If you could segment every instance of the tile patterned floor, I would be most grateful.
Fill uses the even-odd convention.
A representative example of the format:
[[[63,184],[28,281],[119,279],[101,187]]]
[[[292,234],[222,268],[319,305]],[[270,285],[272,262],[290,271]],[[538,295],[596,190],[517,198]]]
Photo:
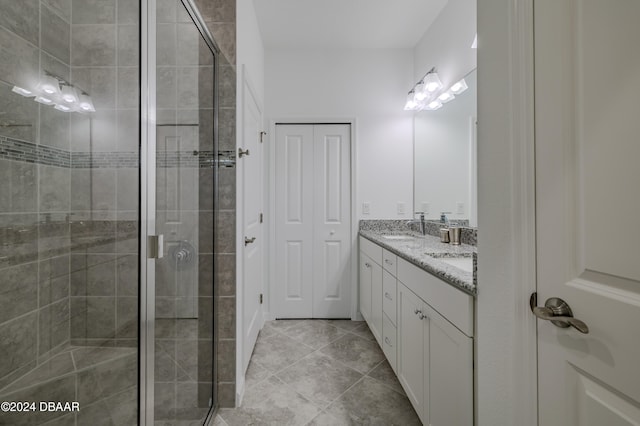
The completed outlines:
[[[221,409],[213,422],[213,426],[281,425],[301,426],[384,425],[421,425],[420,421],[366,323],[343,320],[283,320],[268,322],[260,333],[247,373],[245,394],[242,406],[234,409]]]

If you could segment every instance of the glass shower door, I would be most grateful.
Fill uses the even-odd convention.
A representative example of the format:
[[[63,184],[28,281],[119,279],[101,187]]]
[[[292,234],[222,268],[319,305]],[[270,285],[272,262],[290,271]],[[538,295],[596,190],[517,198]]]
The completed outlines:
[[[154,421],[175,424],[191,424],[203,422],[214,402],[213,391],[213,235],[214,213],[214,55],[182,1],[177,0],[164,2],[157,14],[156,81],[155,221],[156,233],[163,236],[163,257],[155,261]]]
[[[72,1],[0,1],[0,401],[36,403],[35,409],[0,411],[0,424],[117,425],[136,425],[138,417],[138,311],[139,135],[139,0]],[[73,405],[67,410],[42,410],[40,402],[50,402]]]

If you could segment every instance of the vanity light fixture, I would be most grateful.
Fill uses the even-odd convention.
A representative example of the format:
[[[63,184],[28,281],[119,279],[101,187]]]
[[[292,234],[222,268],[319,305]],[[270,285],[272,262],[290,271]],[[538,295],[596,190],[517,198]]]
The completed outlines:
[[[41,104],[51,106],[60,111],[67,112],[73,112],[90,113],[96,111],[91,98],[89,94],[76,87],[62,78],[48,72],[44,70],[44,74],[34,89],[25,88],[17,86],[12,87],[13,92],[25,97],[34,97],[35,101]]]
[[[32,97],[36,95],[32,92],[28,90],[21,87],[15,86],[12,88],[12,92],[19,94],[25,97]]]
[[[89,95],[88,95],[84,93],[82,95],[81,93],[79,100],[79,104],[80,110],[84,111],[85,112],[94,112],[96,111],[91,99]]]
[[[38,88],[41,91],[49,95],[60,94],[60,88],[58,79],[50,75],[46,75],[41,78]]]
[[[54,105],[55,103],[52,99],[42,96],[36,96],[34,100],[39,103],[46,105]]]
[[[462,93],[468,89],[468,86],[464,78],[463,78],[451,86],[450,90],[453,94],[457,95]]]
[[[437,110],[441,108],[443,105],[443,103],[437,99],[432,101],[425,106],[425,109],[433,111],[433,110]]]
[[[432,111],[440,109],[444,104],[453,100],[459,95],[468,89],[468,85],[463,77],[446,90],[442,90],[444,86],[439,78],[435,68],[432,68],[413,88],[407,95],[407,100],[403,110],[410,111],[428,110]]]
[[[415,90],[413,89],[408,93],[406,103],[404,107],[404,110],[411,111],[413,111],[418,109],[418,104],[415,99]]]
[[[444,104],[445,103],[447,103],[455,99],[455,95],[453,94],[451,89],[447,91],[446,91],[439,95],[437,99]]]
[[[63,104],[57,104],[53,107],[57,110],[64,112],[71,112],[72,110],[72,108]]]
[[[430,94],[432,94],[441,89],[442,89],[443,85],[435,69],[433,69],[423,78],[426,91]]]
[[[70,104],[73,104],[78,102],[78,96],[74,87],[69,85],[63,85],[61,89],[61,96],[63,100],[64,101]]]
[[[427,94],[426,85],[424,79],[417,83],[413,90],[415,92],[414,96],[416,101],[422,101],[427,98],[428,92]]]

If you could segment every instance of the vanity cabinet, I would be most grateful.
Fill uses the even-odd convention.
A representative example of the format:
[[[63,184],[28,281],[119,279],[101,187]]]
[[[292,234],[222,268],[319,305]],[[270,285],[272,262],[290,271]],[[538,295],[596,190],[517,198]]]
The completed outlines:
[[[367,322],[374,336],[381,347],[383,343],[382,334],[383,323],[382,320],[382,265],[382,248],[366,239],[361,239],[360,248],[360,288],[359,293],[360,311],[362,315]]]
[[[423,300],[401,283],[398,286],[398,348],[397,376],[423,423],[433,426],[455,425],[468,426],[473,425],[473,339],[460,331]]]
[[[360,310],[376,338],[423,424],[434,426],[473,426],[473,353],[474,301],[472,297],[429,273],[372,242],[360,237]]]

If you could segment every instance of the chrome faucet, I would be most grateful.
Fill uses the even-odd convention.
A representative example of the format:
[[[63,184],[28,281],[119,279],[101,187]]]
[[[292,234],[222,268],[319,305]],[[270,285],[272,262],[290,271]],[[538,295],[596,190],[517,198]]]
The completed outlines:
[[[407,225],[409,226],[412,224],[416,223],[420,223],[420,230],[422,235],[426,235],[426,227],[425,216],[424,212],[416,212],[413,214],[419,214],[420,216],[419,222],[415,219],[408,222]]]
[[[446,227],[449,227],[450,223],[450,221],[446,215],[449,214],[451,214],[451,212],[441,212],[440,221],[440,223]]]

